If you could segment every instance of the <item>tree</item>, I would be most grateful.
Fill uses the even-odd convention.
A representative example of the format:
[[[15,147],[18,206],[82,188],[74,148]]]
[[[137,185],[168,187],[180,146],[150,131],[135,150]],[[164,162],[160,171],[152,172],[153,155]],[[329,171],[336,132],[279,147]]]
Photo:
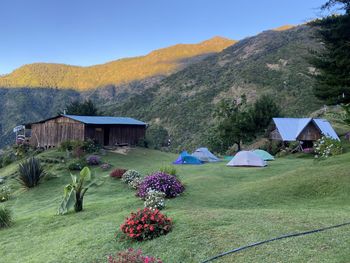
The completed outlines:
[[[215,114],[218,120],[217,131],[218,137],[224,150],[235,144],[238,146],[238,152],[241,148],[241,143],[246,142],[250,140],[254,137],[253,128],[253,124],[249,110],[247,106],[245,96],[242,97],[239,103],[236,99],[231,100],[229,99],[223,100],[219,103],[217,108]]]
[[[280,115],[280,109],[271,95],[265,94],[258,98],[257,100],[254,104],[251,109],[251,118],[254,123],[255,134],[256,133],[263,132],[268,126],[270,124],[273,117],[279,117]]]
[[[310,61],[316,68],[319,72],[315,74],[316,84],[314,90],[314,94],[319,98],[323,100],[328,104],[349,103],[350,101],[350,48],[350,0],[331,0],[322,5],[322,10],[329,10],[334,7],[338,7],[346,12],[344,14],[332,15],[326,17],[322,19],[318,19],[310,23],[310,25],[316,28],[317,32],[316,36],[323,45],[322,49],[319,51],[312,50],[312,57]]]
[[[74,115],[89,116],[96,116],[100,115],[100,113],[91,100],[87,100],[83,102],[75,101],[71,102],[67,107],[66,112],[66,114]]]

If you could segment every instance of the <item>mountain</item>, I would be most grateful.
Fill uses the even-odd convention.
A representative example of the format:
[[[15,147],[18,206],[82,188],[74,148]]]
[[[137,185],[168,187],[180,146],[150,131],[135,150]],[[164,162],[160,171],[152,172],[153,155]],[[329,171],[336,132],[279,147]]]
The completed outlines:
[[[104,107],[107,112],[113,115],[126,115],[140,118],[147,122],[161,124],[169,131],[174,146],[179,150],[184,147],[192,149],[203,144],[208,130],[212,125],[214,120],[212,116],[215,106],[221,99],[229,97],[239,99],[241,95],[245,94],[249,102],[253,102],[260,95],[266,93],[275,98],[286,116],[306,116],[321,106],[321,102],[316,99],[312,91],[315,84],[311,75],[315,71],[308,63],[309,49],[317,49],[320,45],[313,36],[313,29],[305,25],[283,30],[271,30],[263,32],[256,36],[244,39],[222,51],[169,76],[140,94],[133,96],[126,102],[120,105],[110,105]]]
[[[112,85],[116,86],[157,76],[166,76],[178,70],[211,54],[218,52],[235,43],[236,41],[221,37],[215,37],[197,44],[180,44],[153,51],[147,55],[138,57],[128,58],[118,60],[99,65],[84,67],[61,64],[41,63],[36,63],[22,66],[11,73],[7,75],[0,77],[0,87],[33,87],[37,88],[41,87],[45,88],[74,89],[84,91]]]
[[[0,132],[0,146],[9,143],[13,135],[11,130],[17,124],[48,117],[63,109],[68,102],[74,99],[90,98],[94,100],[100,109],[109,115],[121,115],[139,118],[151,124],[157,123],[165,127],[171,136],[174,151],[183,148],[192,149],[205,143],[207,134],[214,121],[212,115],[216,104],[223,98],[238,98],[245,93],[249,103],[253,102],[262,94],[266,93],[275,98],[282,108],[285,116],[307,116],[312,112],[320,108],[322,103],[314,97],[312,90],[315,84],[312,75],[316,70],[308,64],[309,49],[317,50],[321,45],[313,36],[313,29],[304,24],[282,30],[270,30],[242,40],[217,53],[206,53],[185,59],[179,59],[185,52],[179,50],[188,45],[178,45],[158,51],[152,52],[146,56],[139,58],[120,60],[114,63],[126,63],[131,60],[147,61],[145,60],[159,61],[153,64],[165,65],[164,57],[171,57],[170,65],[177,65],[173,72],[164,70],[162,75],[155,75],[142,79],[138,79],[117,85],[113,84],[96,89],[88,90],[75,90],[54,88],[15,88],[11,87],[0,89],[0,123],[2,127],[2,135]],[[203,46],[222,41],[220,37],[199,44]],[[127,73],[134,75],[132,66]],[[25,75],[18,79],[31,79]],[[139,64],[136,68],[143,69]],[[49,83],[51,78],[47,77]],[[103,74],[108,75],[108,71]]]

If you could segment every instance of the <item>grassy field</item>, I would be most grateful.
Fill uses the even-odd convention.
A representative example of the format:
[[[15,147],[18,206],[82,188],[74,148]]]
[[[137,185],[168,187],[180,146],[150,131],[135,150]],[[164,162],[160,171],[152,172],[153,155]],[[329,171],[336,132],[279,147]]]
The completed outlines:
[[[186,186],[186,190],[182,196],[167,201],[164,213],[174,219],[174,228],[171,233],[153,240],[140,243],[125,241],[115,241],[114,236],[116,230],[130,212],[143,207],[143,202],[135,196],[135,192],[119,181],[108,177],[108,172],[103,172],[98,168],[93,171],[106,180],[102,186],[90,189],[86,194],[84,211],[80,213],[70,213],[64,216],[55,215],[63,193],[63,186],[70,181],[69,173],[61,164],[52,166],[49,170],[57,176],[46,180],[38,187],[27,191],[17,189],[15,198],[7,202],[14,212],[14,224],[11,228],[0,230],[0,262],[106,262],[106,255],[131,247],[140,248],[147,254],[162,258],[164,262],[200,262],[219,253],[250,243],[289,233],[307,230],[350,221],[350,152],[321,162],[302,156],[291,156],[278,159],[265,168],[227,168],[224,162],[199,166],[177,166],[179,176]],[[227,256],[214,262],[350,262],[350,226],[316,234],[279,241],[257,247],[232,255]],[[174,160],[177,155],[144,149],[135,149],[126,156],[109,152],[102,160],[112,163],[115,167],[132,168],[147,174]],[[11,165],[0,171],[0,175],[7,176],[15,170],[15,165]],[[47,156],[56,156],[62,153],[50,151],[43,154]]]

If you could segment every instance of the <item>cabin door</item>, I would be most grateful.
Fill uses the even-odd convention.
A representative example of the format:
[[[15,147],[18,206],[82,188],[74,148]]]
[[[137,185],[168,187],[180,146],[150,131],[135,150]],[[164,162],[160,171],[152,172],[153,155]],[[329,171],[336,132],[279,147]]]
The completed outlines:
[[[105,127],[104,130],[104,146],[108,146],[109,144],[109,139],[110,129],[109,127]]]

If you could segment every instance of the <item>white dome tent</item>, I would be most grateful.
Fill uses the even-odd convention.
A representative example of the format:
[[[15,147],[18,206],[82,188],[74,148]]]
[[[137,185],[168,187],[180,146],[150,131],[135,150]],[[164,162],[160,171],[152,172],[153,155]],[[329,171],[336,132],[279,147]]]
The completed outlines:
[[[229,163],[227,163],[227,166],[238,167],[263,167],[267,166],[267,162],[262,159],[261,157],[254,153],[249,151],[239,151]]]

